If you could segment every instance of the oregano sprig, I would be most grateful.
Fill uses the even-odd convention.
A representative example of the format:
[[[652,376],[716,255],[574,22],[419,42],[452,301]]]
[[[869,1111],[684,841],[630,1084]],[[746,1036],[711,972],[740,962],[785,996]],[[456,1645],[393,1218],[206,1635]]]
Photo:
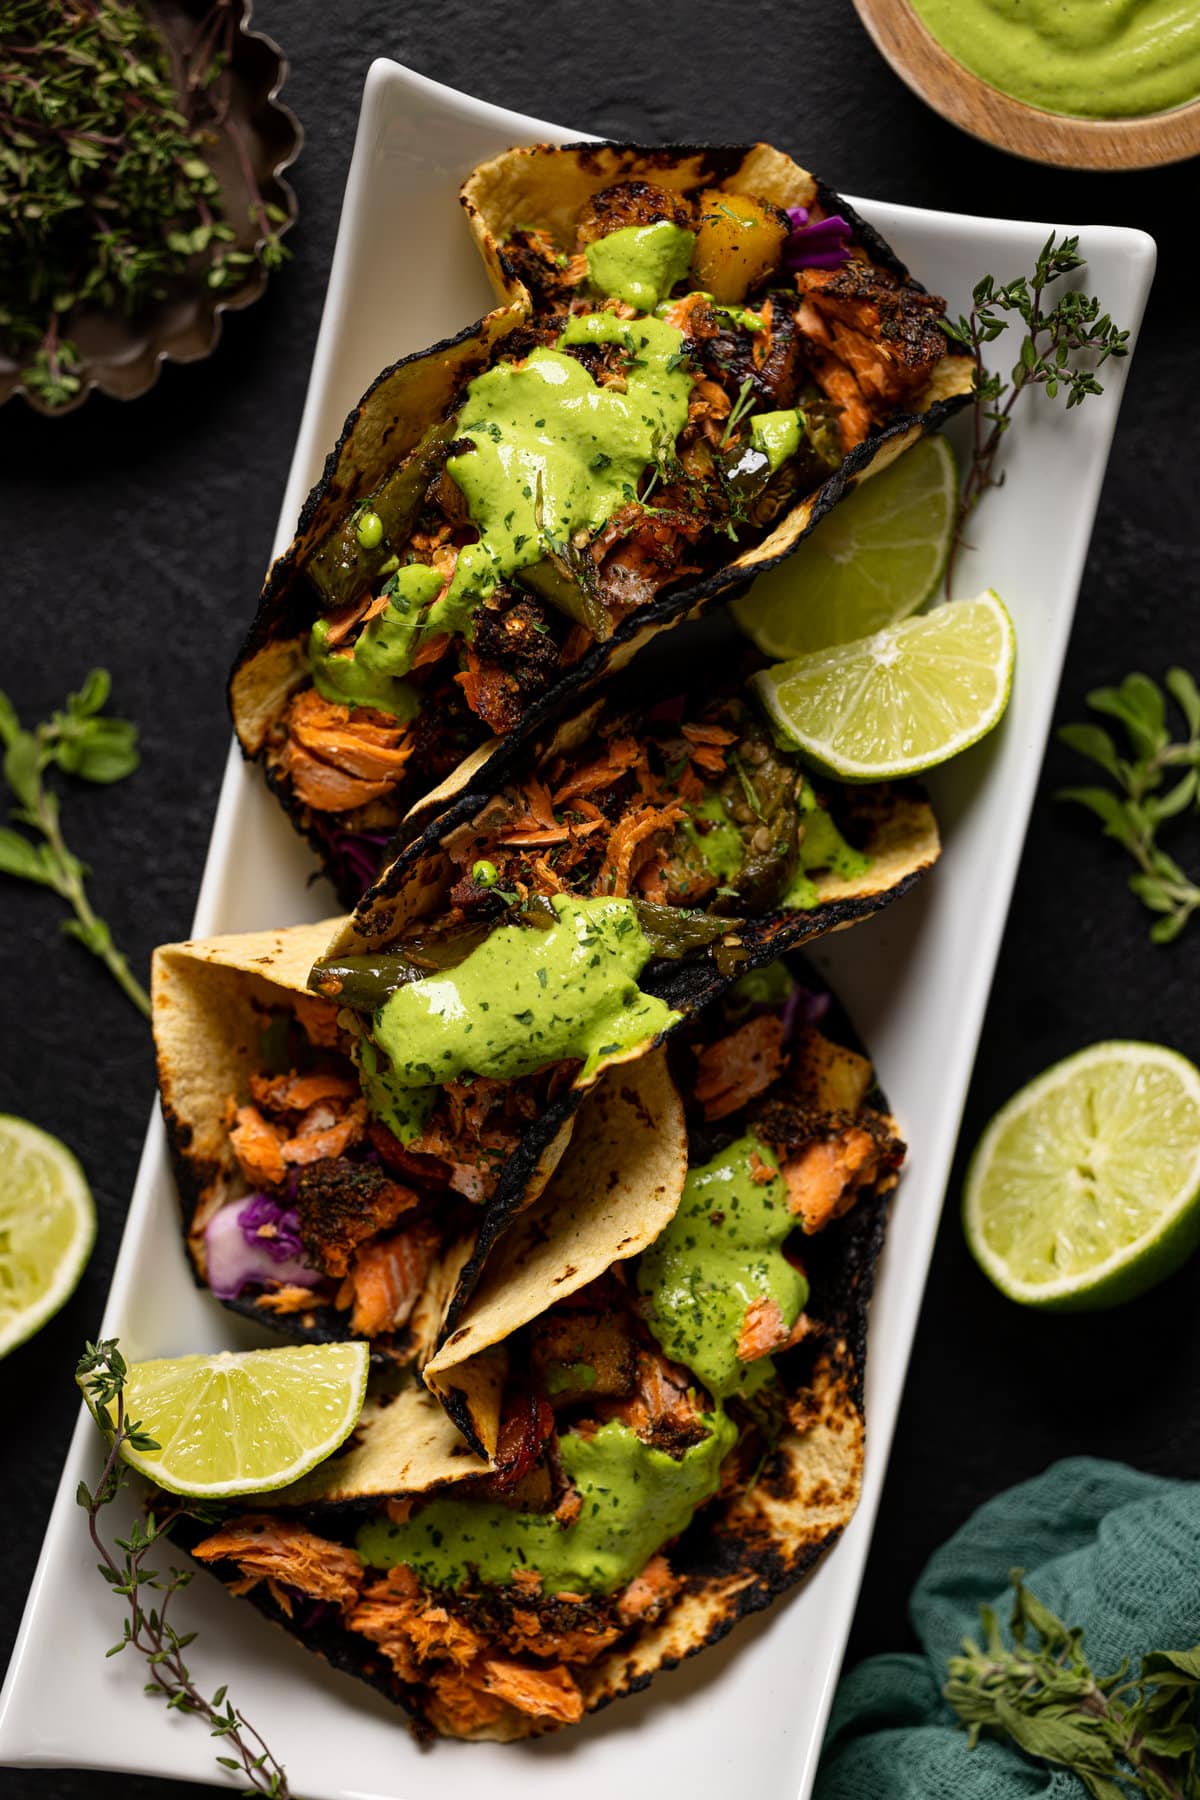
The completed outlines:
[[[30,731],[23,729],[11,700],[0,690],[0,742],[3,746],[3,777],[17,804],[9,809],[9,818],[36,835],[33,839],[16,830],[0,826],[0,872],[51,889],[70,905],[74,914],[61,928],[102,961],[132,1003],[147,1017],[151,1014],[148,996],[115,944],[108,924],[93,911],[85,884],[87,866],[69,850],[62,833],[58,795],[44,779],[52,767],[90,783],[108,785],[125,778],[138,767],[137,728],[131,722],[102,713],[112,686],[107,670],[92,669],[79,692],[68,695],[65,708]]]
[[[1068,410],[1104,390],[1094,371],[1110,358],[1129,354],[1129,331],[1118,328],[1096,298],[1069,287],[1049,304],[1046,290],[1086,266],[1077,235],[1057,239],[1052,232],[1039,253],[1032,272],[1000,284],[988,273],[975,285],[970,312],[956,320],[942,319],[942,328],[950,340],[973,356],[975,367],[971,456],[958,501],[952,545],[945,578],[945,594],[950,595],[954,563],[966,521],[989,488],[1003,484],[1003,473],[996,474],[996,458],[1020,396],[1032,387],[1042,387],[1050,398],[1063,394]],[[1014,319],[1025,329],[1008,378],[984,365],[984,350],[1007,331]],[[1075,360],[1084,353],[1091,353],[1086,363]]]
[[[242,1791],[250,1800],[263,1795],[270,1800],[290,1800],[286,1772],[242,1712],[230,1701],[224,1684],[208,1698],[196,1685],[182,1656],[197,1634],[179,1630],[167,1611],[175,1595],[189,1583],[194,1571],[173,1567],[164,1572],[145,1566],[150,1551],[157,1556],[182,1508],[135,1520],[128,1537],[114,1537],[110,1547],[100,1529],[101,1515],[123,1489],[129,1472],[121,1453],[124,1445],[146,1453],[161,1447],[137,1422],[128,1418],[124,1407],[128,1369],[115,1339],[87,1345],[75,1371],[91,1414],[107,1440],[108,1453],[94,1491],[81,1481],[75,1498],[87,1514],[90,1536],[100,1559],[97,1568],[113,1593],[127,1602],[121,1637],[106,1653],[110,1658],[132,1648],[147,1660],[150,1676],[143,1691],[164,1700],[169,1708],[202,1718],[226,1750],[215,1759],[225,1771],[249,1783]]]
[[[1131,1675],[1127,1661],[1111,1676],[1097,1677],[1083,1652],[1083,1631],[1069,1627],[1024,1586],[1020,1569],[1011,1572],[1015,1601],[1010,1625],[1011,1647],[1005,1643],[994,1610],[980,1607],[983,1643],[965,1638],[962,1655],[949,1660],[945,1698],[967,1729],[970,1749],[984,1731],[1008,1738],[1027,1755],[1072,1771],[1094,1800],[1127,1800],[1132,1792],[1154,1800],[1200,1800],[1194,1708],[1200,1685],[1200,1646],[1180,1651],[1157,1651],[1142,1658],[1139,1672]]]
[[[1142,904],[1158,916],[1149,936],[1160,945],[1178,937],[1200,905],[1200,888],[1159,842],[1160,828],[1169,821],[1197,813],[1200,804],[1200,690],[1188,671],[1177,667],[1166,672],[1165,687],[1182,715],[1185,735],[1172,737],[1165,693],[1151,678],[1137,671],[1126,676],[1119,687],[1104,687],[1087,694],[1089,706],[1119,723],[1129,751],[1124,755],[1109,732],[1093,723],[1067,724],[1058,733],[1062,742],[1104,769],[1117,790],[1096,786],[1067,788],[1056,797],[1081,804],[1102,821],[1105,835],[1120,843],[1138,865],[1138,872],[1129,878],[1129,887]]]

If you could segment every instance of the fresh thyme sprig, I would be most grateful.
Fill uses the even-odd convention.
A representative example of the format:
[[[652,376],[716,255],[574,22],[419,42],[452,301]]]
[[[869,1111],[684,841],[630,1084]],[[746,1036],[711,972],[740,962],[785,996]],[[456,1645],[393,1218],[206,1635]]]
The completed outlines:
[[[1131,753],[1122,756],[1108,731],[1090,722],[1064,726],[1057,735],[1072,749],[1099,765],[1116,784],[1117,793],[1103,787],[1068,788],[1056,796],[1082,804],[1103,822],[1104,833],[1122,845],[1138,865],[1138,873],[1129,878],[1129,887],[1142,904],[1159,916],[1149,933],[1154,943],[1167,943],[1179,936],[1200,904],[1200,889],[1157,842],[1160,825],[1197,809],[1200,784],[1200,690],[1191,675],[1182,668],[1169,669],[1164,683],[1183,717],[1187,735],[1173,740],[1168,724],[1166,698],[1161,688],[1145,674],[1131,673],[1117,688],[1105,687],[1087,694],[1088,705],[1121,724]],[[1177,773],[1179,777],[1164,793],[1162,784]]]
[[[29,732],[23,729],[10,699],[0,690],[0,743],[4,745],[3,777],[19,805],[9,809],[9,818],[39,835],[41,842],[34,842],[17,831],[0,826],[0,872],[50,888],[71,905],[75,916],[63,922],[62,929],[102,961],[129,999],[147,1018],[151,1012],[148,996],[113,941],[109,926],[93,912],[84,883],[88,869],[67,847],[61,829],[58,796],[43,779],[51,766],[91,783],[111,784],[131,774],[138,765],[135,724],[102,714],[112,684],[107,670],[93,669],[79,692],[68,695],[65,708]]]
[[[115,1339],[87,1345],[76,1372],[90,1411],[108,1441],[108,1454],[94,1491],[81,1481],[75,1498],[87,1513],[90,1536],[100,1558],[98,1570],[114,1593],[128,1602],[121,1639],[107,1650],[110,1658],[131,1647],[146,1659],[152,1674],[143,1691],[164,1700],[171,1709],[199,1716],[208,1723],[212,1736],[225,1742],[229,1753],[215,1758],[222,1768],[248,1782],[245,1796],[289,1800],[290,1793],[284,1769],[221,1685],[209,1699],[196,1686],[182,1657],[196,1633],[179,1631],[166,1614],[174,1595],[191,1581],[193,1571],[172,1566],[165,1574],[145,1566],[146,1555],[164,1542],[183,1508],[172,1509],[160,1518],[148,1510],[144,1523],[136,1518],[127,1538],[114,1537],[111,1549],[100,1533],[100,1516],[126,1485],[128,1471],[121,1454],[124,1445],[146,1453],[160,1447],[124,1410],[127,1367]],[[147,1593],[163,1596],[147,1604]]]
[[[264,201],[232,109],[229,67],[241,0],[214,0],[180,57],[180,90],[172,79],[165,45],[140,5],[121,0],[0,0],[0,338],[22,362],[26,386],[50,407],[65,405],[79,392],[80,355],[70,333],[76,309],[87,305],[133,314],[185,273],[197,272],[212,290],[237,288],[256,259],[272,269],[287,255],[277,232],[286,215]],[[235,228],[223,214],[220,188],[209,161],[213,142],[222,134],[232,147],[248,191],[250,216],[258,241],[255,251],[237,249]]]
[[[755,403],[752,378],[746,378],[740,385],[738,394],[727,420],[718,448],[724,448],[743,418],[751,409]]]
[[[975,285],[970,312],[956,321],[942,319],[942,328],[951,341],[970,353],[975,363],[972,453],[958,502],[952,546],[945,577],[945,592],[950,595],[954,564],[966,522],[988,489],[1003,484],[1003,473],[996,474],[996,459],[1017,402],[1027,389],[1040,385],[1052,399],[1063,392],[1068,410],[1104,390],[1094,371],[1110,357],[1123,357],[1129,353],[1129,332],[1118,328],[1096,299],[1070,287],[1048,306],[1045,291],[1055,283],[1086,266],[1076,235],[1057,241],[1053,232],[1038,254],[1032,274],[1000,284],[989,273]],[[1025,327],[1018,354],[1007,379],[984,365],[984,348],[1006,332],[1014,316]],[[1074,359],[1086,352],[1094,353],[1094,360],[1082,365]]]
[[[994,1611],[981,1606],[984,1645],[965,1638],[962,1656],[950,1659],[945,1697],[968,1731],[971,1749],[985,1730],[1010,1738],[1024,1753],[1072,1771],[1094,1800],[1126,1800],[1131,1790],[1152,1800],[1197,1800],[1200,1796],[1194,1707],[1200,1684],[1200,1646],[1184,1651],[1158,1651],[1143,1657],[1138,1675],[1130,1675],[1128,1661],[1112,1676],[1096,1677],[1082,1649],[1083,1631],[1068,1627],[1021,1584],[1021,1570],[1013,1570],[1014,1605],[1011,1623],[1012,1649],[1004,1643]]]

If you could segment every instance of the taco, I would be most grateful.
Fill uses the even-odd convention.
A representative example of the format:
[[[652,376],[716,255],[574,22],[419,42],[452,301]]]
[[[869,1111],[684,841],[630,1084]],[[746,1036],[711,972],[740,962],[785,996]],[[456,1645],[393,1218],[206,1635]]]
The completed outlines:
[[[450,1305],[461,1311],[464,1269],[475,1279],[486,1252],[477,1245],[502,1166],[519,1205],[541,1193],[574,1131],[583,1162],[568,1156],[550,1203],[566,1183],[600,1228],[635,1176],[649,1228],[656,1230],[675,1211],[685,1172],[678,1101],[660,1056],[651,1057],[635,1094],[619,1083],[599,1084],[578,1116],[569,1115],[554,1136],[527,1150],[521,1138],[549,1090],[536,1082],[470,1085],[456,1082],[427,1097],[424,1131],[403,1146],[383,1120],[355,1019],[306,989],[309,969],[337,922],[161,947],[154,955],[152,989],[160,1094],[181,1198],[188,1251],[198,1280],[230,1307],[299,1339],[366,1337],[378,1361],[422,1364],[434,1349]],[[490,1450],[496,1445],[495,1382],[477,1361],[468,1388],[473,1439]],[[653,1152],[632,1170],[627,1147],[652,1123]],[[572,1242],[583,1266],[595,1267],[597,1252]]]
[[[418,1733],[509,1740],[571,1724],[713,1642],[794,1584],[838,1536],[854,1512],[862,1478],[865,1317],[891,1189],[905,1152],[869,1064],[819,997],[777,965],[732,989],[678,1040],[671,1059],[686,1101],[689,1172],[677,1215],[637,1257],[616,1261],[620,1239],[641,1224],[636,1191],[608,1227],[615,1258],[603,1272],[548,1286],[546,1196],[529,1210],[500,1249],[468,1311],[474,1353],[504,1360],[499,1446],[486,1465],[415,1459],[371,1419],[347,1455],[324,1464],[297,1488],[192,1530],[191,1553],[336,1666],[367,1679],[405,1707]],[[429,1397],[413,1392],[393,1402],[412,1440],[451,1444]],[[645,1064],[623,1072],[636,1085]]]
[[[606,671],[622,666],[660,629],[710,606],[786,556],[842,495],[948,416],[971,391],[971,361],[950,351],[939,323],[943,310],[849,206],[789,158],[765,145],[658,149],[593,145],[513,151],[473,171],[462,192],[472,230],[505,303],[473,329],[384,371],[353,411],[302,514],[294,542],[269,573],[257,616],[230,679],[238,739],[320,855],[348,905],[361,894],[411,805],[448,779],[450,788],[538,732]]]

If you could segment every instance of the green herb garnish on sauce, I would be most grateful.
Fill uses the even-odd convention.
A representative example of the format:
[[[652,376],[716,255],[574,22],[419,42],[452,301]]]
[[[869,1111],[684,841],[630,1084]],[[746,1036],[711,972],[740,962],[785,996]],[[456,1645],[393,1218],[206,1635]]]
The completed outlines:
[[[390,996],[374,1017],[373,1035],[390,1061],[389,1083],[398,1087],[431,1088],[468,1072],[501,1080],[516,1079],[555,1061],[581,1059],[586,1080],[611,1056],[646,1045],[680,1019],[663,1001],[638,989],[637,978],[653,954],[631,901],[617,898],[577,898],[558,894],[551,902],[557,922],[545,928],[503,924],[453,969],[406,984]]]
[[[671,1223],[640,1259],[637,1276],[639,1290],[649,1303],[648,1324],[667,1356],[686,1365],[717,1398],[736,1392],[746,1378],[747,1365],[738,1358],[736,1344],[748,1309],[758,1299],[774,1300],[788,1330],[796,1323],[808,1298],[808,1281],[784,1258],[781,1247],[796,1223],[786,1204],[786,1189],[770,1151],[756,1136],[747,1133],[712,1160],[689,1171],[680,1205]],[[766,1181],[755,1181],[753,1156],[771,1173]]]
[[[431,1585],[459,1586],[470,1577],[485,1583],[506,1584],[523,1568],[540,1572],[546,1594],[562,1591],[612,1592],[637,1576],[657,1550],[686,1527],[697,1507],[716,1494],[721,1462],[736,1441],[736,1428],[722,1412],[703,1416],[709,1434],[677,1459],[644,1443],[627,1427],[613,1420],[586,1439],[570,1431],[559,1439],[561,1466],[581,1496],[582,1509],[574,1524],[563,1529],[552,1514],[530,1514],[481,1500],[434,1499],[401,1525],[380,1517],[359,1530],[356,1547],[365,1564],[379,1569],[405,1564]]]

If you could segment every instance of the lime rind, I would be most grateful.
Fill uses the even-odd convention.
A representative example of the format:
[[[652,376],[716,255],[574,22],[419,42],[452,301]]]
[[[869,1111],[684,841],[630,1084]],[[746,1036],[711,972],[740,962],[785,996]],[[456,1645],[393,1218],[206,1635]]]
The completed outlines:
[[[96,1233],[96,1209],[84,1171],[72,1152],[57,1138],[13,1114],[0,1114],[0,1246],[0,1359],[25,1342],[56,1314],[75,1291],[93,1249]],[[31,1221],[31,1213],[40,1206],[41,1220]]]
[[[1051,1311],[1097,1310],[1132,1300],[1178,1269],[1200,1246],[1200,1069],[1168,1047],[1130,1040],[1106,1040],[1052,1066],[1016,1094],[988,1124],[971,1158],[963,1194],[963,1227],[970,1253],[996,1287],[1019,1304]],[[1057,1278],[1041,1273],[1051,1264],[1044,1243],[1053,1224],[1057,1251],[1076,1265]],[[1103,1190],[1104,1215],[1092,1204],[1095,1190]],[[1103,1255],[1105,1237],[1119,1241]]]
[[[830,512],[787,560],[758,578],[750,593],[732,604],[736,623],[764,654],[780,661],[867,636],[913,614],[935,594],[943,576],[951,547],[958,490],[958,472],[952,449],[944,437],[924,437],[885,469],[861,484]]]
[[[153,1452],[123,1447],[124,1459],[142,1475],[168,1491],[189,1497],[228,1498],[274,1491],[310,1472],[344,1442],[357,1422],[365,1399],[369,1369],[369,1346],[363,1342],[280,1347],[241,1353],[225,1352],[132,1364],[125,1394],[127,1415],[160,1444]]]
[[[751,679],[778,737],[822,773],[847,783],[887,780],[916,776],[964,752],[993,730],[1004,715],[1011,696],[1016,649],[1016,635],[1008,611],[996,593],[989,589],[975,599],[951,602],[852,643],[830,647],[756,673]],[[880,741],[889,718],[901,733],[911,728],[916,706],[942,727],[926,750],[890,747]],[[873,754],[851,753],[841,745],[869,742],[873,731],[876,747]],[[982,638],[982,648],[971,653],[968,632]],[[801,722],[820,718],[820,730]]]

